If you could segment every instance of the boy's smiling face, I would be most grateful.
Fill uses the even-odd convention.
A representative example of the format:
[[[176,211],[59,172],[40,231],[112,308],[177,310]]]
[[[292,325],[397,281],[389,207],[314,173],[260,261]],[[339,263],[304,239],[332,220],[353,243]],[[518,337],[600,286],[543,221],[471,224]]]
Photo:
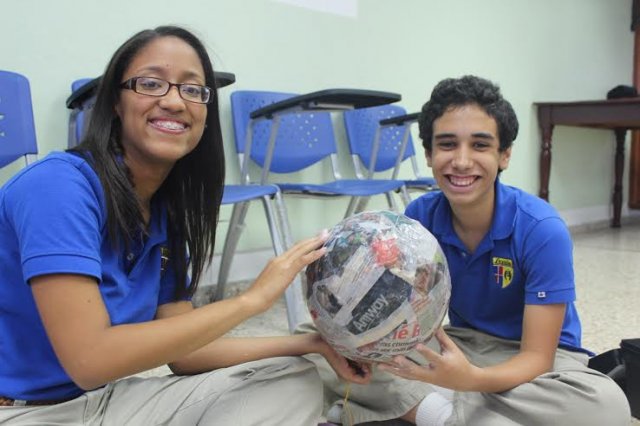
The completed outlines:
[[[493,206],[494,194],[494,184],[499,171],[508,168],[512,148],[500,152],[498,131],[496,121],[475,103],[451,108],[433,122],[432,150],[427,155],[427,161],[439,186],[453,207],[467,208],[477,206],[482,206],[490,202]]]

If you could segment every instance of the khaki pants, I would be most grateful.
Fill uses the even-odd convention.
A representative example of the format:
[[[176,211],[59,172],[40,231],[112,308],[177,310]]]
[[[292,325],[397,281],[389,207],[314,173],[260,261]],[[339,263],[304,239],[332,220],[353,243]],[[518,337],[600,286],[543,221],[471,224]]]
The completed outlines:
[[[609,377],[587,367],[588,355],[558,349],[553,370],[511,390],[501,393],[455,392],[453,402],[454,410],[446,425],[496,426],[517,425],[563,426],[586,425],[629,426],[631,420],[629,405],[621,389]],[[348,405],[342,412],[342,424],[354,424],[398,418],[415,406],[428,394],[434,391],[429,384],[403,379],[375,369],[372,383],[368,385],[351,385]],[[506,340],[465,328],[444,327],[447,333],[473,364],[482,367],[496,364],[506,360],[519,352],[519,342]],[[325,401],[328,405],[341,404],[345,393],[345,384],[340,381],[324,361],[315,356],[306,356],[318,365],[325,387]],[[310,324],[304,324],[301,329],[308,330],[314,327]],[[430,342],[430,346],[437,346],[435,339]]]
[[[193,425],[289,425],[293,426],[317,425],[322,411],[322,384],[313,364],[300,357],[282,357],[256,361],[193,376],[168,376],[145,378],[134,377],[123,379],[64,403],[50,406],[0,407],[0,425],[131,425],[135,426],[168,425],[188,426]]]

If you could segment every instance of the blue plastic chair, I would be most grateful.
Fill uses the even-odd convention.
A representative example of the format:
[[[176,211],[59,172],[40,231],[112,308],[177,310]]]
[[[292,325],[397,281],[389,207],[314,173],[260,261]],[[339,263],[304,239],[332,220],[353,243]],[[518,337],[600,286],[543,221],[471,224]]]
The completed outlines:
[[[95,101],[95,96],[100,78],[81,78],[72,82],[71,87],[72,94],[67,101],[67,107],[72,110],[69,118],[68,145],[69,148],[74,147],[80,143],[83,135],[84,123],[89,120],[90,114]]]
[[[414,178],[403,180],[404,184],[400,192],[406,206],[411,200],[409,191],[421,191],[425,192],[437,189],[436,180],[430,177],[421,176],[418,168],[415,151],[410,130],[410,125],[417,120],[417,114],[407,115],[406,110],[398,105],[386,105],[349,111],[344,112],[344,120],[349,146],[357,176],[361,179],[369,179],[377,172],[392,170],[391,179],[397,179],[402,162],[409,160],[412,167]],[[390,124],[384,125],[384,121],[390,121]]]
[[[12,72],[0,70],[0,168],[4,167],[23,156],[27,165],[37,159],[37,146],[30,88],[28,79],[22,75]]]
[[[249,180],[244,154],[246,149],[250,149],[250,159],[262,169],[261,184],[268,183],[270,173],[282,174],[299,172],[326,159],[330,159],[334,180],[324,183],[286,183],[274,182],[280,189],[283,195],[295,195],[309,198],[352,197],[344,217],[365,209],[367,200],[373,195],[385,195],[391,209],[398,211],[391,193],[402,186],[403,182],[395,180],[377,180],[343,179],[338,167],[337,150],[331,118],[329,112],[294,112],[269,119],[251,119],[252,112],[268,105],[291,98],[296,95],[288,93],[261,91],[236,91],[231,96],[231,101],[236,149],[243,164],[243,179]],[[287,225],[283,231],[287,246],[292,242],[290,232]],[[270,139],[273,133],[275,141],[270,153]],[[282,215],[286,220],[286,209],[281,205]]]
[[[229,225],[221,257],[215,296],[215,300],[223,299],[230,269],[240,236],[245,227],[245,220],[251,201],[261,200],[264,208],[270,234],[275,255],[277,256],[283,253],[285,249],[285,244],[281,230],[284,226],[283,219],[280,215],[282,211],[280,209],[274,210],[272,203],[275,198],[277,206],[282,204],[281,195],[278,186],[269,184],[261,185],[248,183],[237,185],[225,185],[222,201],[222,205],[233,205],[232,213],[229,221]],[[306,315],[306,306],[302,297],[302,289],[300,281],[297,277],[293,284],[288,287],[285,293],[289,331],[292,332],[304,319]]]
[[[398,211],[391,194],[404,184],[400,181],[365,181],[357,179],[343,179],[338,168],[337,151],[330,114],[326,112],[297,112],[265,118],[252,119],[251,114],[258,109],[295,96],[289,93],[258,91],[237,91],[231,94],[231,103],[236,150],[241,167],[243,183],[249,182],[248,163],[249,159],[261,167],[262,173],[260,184],[270,183],[268,179],[270,173],[293,173],[301,171],[323,160],[330,159],[334,180],[324,184],[304,183],[290,183],[272,182],[279,187],[281,195],[292,195],[310,198],[352,197],[344,217],[365,209],[367,199],[374,195],[385,195],[391,209]],[[300,276],[298,276],[286,291],[293,294],[287,301],[287,307],[290,320],[299,323],[307,314]],[[285,248],[290,247],[293,243],[286,206],[281,196],[276,196],[275,200]],[[292,320],[291,310],[295,311]],[[250,157],[245,158],[246,151]]]

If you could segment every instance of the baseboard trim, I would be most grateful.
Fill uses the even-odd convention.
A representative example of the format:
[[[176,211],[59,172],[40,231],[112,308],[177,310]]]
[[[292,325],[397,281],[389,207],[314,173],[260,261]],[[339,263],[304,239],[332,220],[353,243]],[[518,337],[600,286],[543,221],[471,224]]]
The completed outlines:
[[[612,213],[612,207],[608,205],[602,205],[576,209],[562,210],[558,212],[572,232],[580,232],[609,227],[613,216]],[[632,210],[625,206],[621,210],[621,221],[622,225],[640,221],[640,210]]]

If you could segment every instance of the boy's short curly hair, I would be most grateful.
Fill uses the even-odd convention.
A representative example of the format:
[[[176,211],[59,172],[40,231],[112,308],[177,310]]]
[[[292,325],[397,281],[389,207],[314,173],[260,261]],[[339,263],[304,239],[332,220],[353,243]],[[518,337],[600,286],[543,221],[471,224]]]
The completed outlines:
[[[503,152],[511,146],[517,135],[519,124],[515,113],[510,103],[504,99],[498,86],[490,81],[476,76],[468,75],[458,78],[450,78],[440,81],[434,88],[429,99],[423,106],[418,120],[420,134],[425,150],[430,154],[432,149],[433,127],[434,121],[450,109],[467,105],[477,105],[496,121],[500,146],[498,151]]]

